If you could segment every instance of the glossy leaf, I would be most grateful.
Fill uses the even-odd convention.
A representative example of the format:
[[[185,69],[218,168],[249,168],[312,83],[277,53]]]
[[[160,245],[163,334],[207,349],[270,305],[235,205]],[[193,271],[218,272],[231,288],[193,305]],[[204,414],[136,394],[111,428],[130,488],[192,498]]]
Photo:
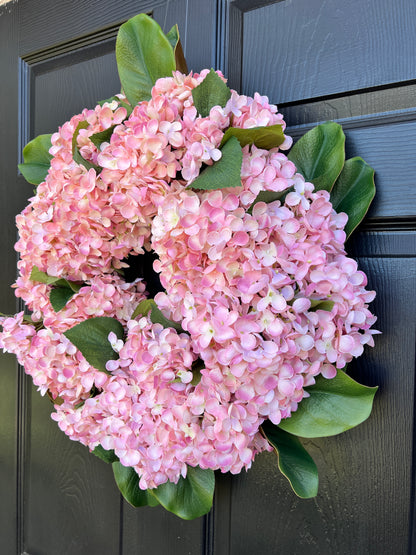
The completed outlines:
[[[179,332],[184,332],[183,328],[181,327],[179,323],[173,321],[164,316],[153,299],[147,299],[140,302],[132,314],[131,319],[136,319],[139,315],[146,316],[150,311],[150,319],[153,323],[157,323],[161,324],[165,328],[173,328]]]
[[[343,372],[339,370],[335,378],[327,379],[320,375],[316,379],[316,383],[306,389],[311,396],[300,401],[298,408],[289,418],[282,420],[279,426],[283,430],[300,437],[311,438],[331,436],[338,434],[358,425],[368,418],[371,412],[374,396],[378,387],[369,387],[359,384]]]
[[[158,501],[151,492],[153,490],[142,490],[139,486],[139,476],[133,468],[124,466],[119,462],[113,462],[112,467],[115,480],[117,485],[125,500],[131,505],[135,507],[150,506],[156,506],[160,503]]]
[[[282,473],[289,481],[294,492],[301,498],[311,498],[316,496],[318,492],[318,484],[319,480],[317,467],[312,458],[302,445],[297,437],[284,431],[267,420],[261,427],[268,441],[274,448],[278,456],[278,463],[279,469]]]
[[[338,212],[345,212],[348,216],[348,221],[345,228],[347,238],[364,218],[375,195],[374,170],[361,157],[356,157],[346,161],[341,173],[335,183],[331,193],[330,198],[334,208]]]
[[[49,149],[51,148],[51,134],[42,134],[31,141],[23,148],[23,156],[24,162],[18,165],[20,171],[28,182],[35,185],[38,185],[44,181],[47,175],[52,157],[49,153]]]
[[[331,190],[344,165],[345,155],[345,136],[340,125],[334,122],[327,122],[313,128],[297,141],[290,151],[288,158],[296,165],[297,171],[301,173],[306,179],[314,184],[316,190]]]
[[[80,351],[88,362],[94,367],[99,370],[108,373],[106,369],[106,362],[110,360],[115,360],[119,358],[118,354],[113,350],[108,338],[109,332],[114,332],[119,339],[123,339],[124,335],[124,329],[122,325],[118,320],[108,317],[95,317],[84,321],[67,330],[64,334]]]
[[[199,114],[203,117],[209,116],[211,109],[215,106],[219,106],[224,107],[231,96],[231,91],[217,73],[212,68],[202,82],[197,87],[193,89],[192,94],[194,104]]]
[[[204,190],[220,189],[224,188],[241,186],[242,149],[238,140],[232,136],[222,148],[222,158],[212,165],[205,168],[199,175],[188,187],[193,189]]]
[[[177,70],[184,74],[188,74],[188,70],[180,39],[179,34],[178,26],[175,24],[166,35],[173,49],[175,58],[176,70]]]
[[[104,449],[101,445],[98,445],[92,452],[93,454],[105,462],[109,464],[119,461],[118,457],[115,454],[114,450],[108,450]]]
[[[201,516],[208,513],[212,506],[215,483],[215,479],[214,472],[210,469],[205,470],[198,467],[188,467],[186,478],[180,478],[177,484],[167,482],[161,485],[152,492],[162,506],[169,511],[186,520],[190,520]]]
[[[223,146],[229,139],[232,136],[236,137],[239,141],[241,147],[254,144],[258,148],[269,150],[281,145],[285,139],[281,125],[273,125],[271,126],[255,127],[246,129],[231,127],[227,129],[222,139],[221,146]]]
[[[116,55],[118,70],[124,93],[133,107],[140,101],[151,99],[151,90],[158,78],[171,76],[176,67],[173,49],[168,39],[155,20],[144,14],[140,14],[128,20],[120,27],[117,38],[116,47]]]

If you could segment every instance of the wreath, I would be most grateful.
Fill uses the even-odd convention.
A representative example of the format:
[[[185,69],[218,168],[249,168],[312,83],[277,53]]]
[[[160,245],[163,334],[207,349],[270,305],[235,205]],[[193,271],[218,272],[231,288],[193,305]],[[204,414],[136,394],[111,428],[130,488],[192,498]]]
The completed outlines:
[[[229,89],[221,71],[205,70],[198,74],[187,71],[176,25],[165,35],[155,21],[142,13],[121,25],[115,50],[123,92],[73,117],[52,135],[41,135],[26,145],[20,171],[37,188],[27,207],[16,218],[19,235],[15,248],[20,255],[15,293],[32,313],[1,317],[0,347],[15,355],[43,396],[47,393],[55,405],[52,417],[69,438],[80,442],[113,467],[116,483],[127,501],[136,506],[160,504],[186,520],[208,513],[212,504],[216,470],[236,474],[250,467],[257,453],[276,450],[280,469],[300,498],[316,496],[319,481],[315,464],[298,439],[339,434],[368,418],[376,389],[358,384],[342,370],[373,341],[375,318],[368,308],[376,293],[366,290],[367,278],[345,251],[345,241],[364,216],[375,193],[373,171],[360,157],[345,161],[344,136],[341,126],[329,121],[309,131],[285,154],[292,144],[282,116],[264,95],[245,96]]]

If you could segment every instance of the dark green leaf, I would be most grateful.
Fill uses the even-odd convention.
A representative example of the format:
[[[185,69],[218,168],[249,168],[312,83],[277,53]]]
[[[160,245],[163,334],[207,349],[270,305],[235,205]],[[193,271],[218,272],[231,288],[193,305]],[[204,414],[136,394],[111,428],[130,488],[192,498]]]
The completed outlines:
[[[88,362],[94,367],[101,371],[108,373],[105,366],[107,361],[118,359],[118,354],[113,349],[108,339],[109,332],[114,332],[119,339],[123,339],[124,335],[124,329],[122,325],[118,320],[108,317],[96,317],[83,321],[70,329],[63,333],[80,351]]]
[[[98,149],[102,143],[105,142],[110,142],[111,137],[116,126],[115,124],[107,129],[101,132],[93,134],[89,138]]]
[[[121,26],[117,37],[116,48],[116,54],[119,76],[125,95],[133,107],[140,102],[151,98],[151,90],[158,78],[170,77],[175,69],[175,59],[173,50],[168,39],[154,19],[144,14],[139,14],[131,19]]]
[[[98,445],[92,452],[93,454],[105,462],[109,464],[111,464],[120,460],[118,458],[115,454],[114,450],[108,450],[104,449],[101,445]]]
[[[188,74],[188,70],[182,47],[179,35],[178,25],[174,25],[166,35],[167,38],[174,52],[175,59],[176,69],[177,70],[184,74]]]
[[[306,388],[310,396],[301,401],[296,412],[292,413],[291,417],[281,421],[278,427],[297,436],[308,438],[324,437],[338,434],[358,425],[368,418],[371,412],[374,396],[378,387],[369,387],[361,385],[339,370],[335,378],[327,379],[320,375],[316,379],[316,384]]]
[[[228,141],[231,136],[235,137],[239,140],[241,147],[254,144],[258,148],[269,150],[279,146],[283,143],[284,139],[283,129],[281,125],[274,125],[270,126],[256,127],[246,129],[231,127],[228,128],[225,133],[222,140],[221,145],[222,146]]]
[[[64,308],[71,297],[75,294],[73,290],[69,287],[63,286],[53,287],[50,293],[49,299],[55,312],[57,312]]]
[[[309,311],[315,311],[319,309],[320,310],[331,311],[335,303],[333,301],[327,300],[320,300],[310,299],[311,303],[311,307],[310,307]]]
[[[183,328],[176,322],[172,321],[165,317],[158,307],[156,303],[153,299],[147,299],[140,302],[132,314],[131,319],[136,319],[139,315],[146,316],[150,311],[150,319],[153,323],[157,323],[161,324],[165,328],[173,328],[179,332],[184,332]]]
[[[348,216],[348,221],[345,228],[347,238],[364,218],[375,195],[374,170],[361,157],[356,157],[346,161],[341,173],[338,178],[331,192],[330,198],[334,208],[338,212],[345,212]]]
[[[112,467],[116,483],[125,500],[134,507],[151,506],[155,506],[159,504],[158,500],[154,496],[151,492],[152,490],[142,490],[139,486],[139,476],[133,468],[124,466],[119,462],[113,462]]]
[[[193,189],[204,190],[220,189],[224,188],[241,186],[242,149],[238,140],[232,136],[222,148],[222,158],[212,165],[205,168],[199,175],[188,187]]]
[[[24,162],[18,165],[20,171],[28,182],[35,185],[38,185],[44,181],[49,170],[52,157],[49,153],[49,149],[51,148],[51,134],[42,134],[31,141],[23,148],[23,156]]]
[[[282,473],[289,481],[294,492],[301,498],[311,498],[316,496],[318,492],[318,471],[316,465],[311,457],[302,445],[297,437],[286,432],[274,425],[269,421],[265,421],[262,426],[263,431],[268,441],[274,448],[278,456],[278,463],[279,469]]]
[[[345,143],[345,136],[340,125],[334,122],[327,122],[315,127],[298,140],[291,150],[288,157],[295,165],[297,169],[306,179],[314,184],[316,190],[331,190],[344,165],[345,155],[344,145]]]
[[[153,494],[164,508],[185,520],[190,520],[201,516],[208,513],[212,506],[215,483],[215,476],[212,470],[204,470],[198,467],[188,467],[186,478],[180,478],[177,484],[167,482],[152,491]]]
[[[193,101],[198,113],[203,117],[208,117],[211,109],[215,106],[224,107],[231,96],[231,91],[217,73],[212,68],[204,79],[192,92]]]

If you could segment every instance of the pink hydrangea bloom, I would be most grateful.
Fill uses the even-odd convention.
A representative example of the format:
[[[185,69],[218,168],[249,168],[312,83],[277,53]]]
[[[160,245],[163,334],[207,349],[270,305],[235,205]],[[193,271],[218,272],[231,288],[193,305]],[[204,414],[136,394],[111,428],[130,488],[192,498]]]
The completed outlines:
[[[191,93],[204,79],[209,70],[185,76],[178,72],[155,83],[150,100],[133,107],[130,117],[117,100],[80,113],[62,126],[52,137],[52,162],[48,175],[17,219],[19,239],[15,246],[20,256],[16,293],[33,313],[30,321],[21,314],[1,319],[0,348],[15,354],[43,395],[48,392],[55,401],[53,418],[69,437],[94,449],[97,445],[114,450],[123,465],[134,467],[140,477],[140,488],[153,488],[168,480],[176,483],[190,465],[236,473],[250,466],[256,454],[271,448],[259,429],[266,418],[277,424],[295,411],[319,373],[329,379],[373,342],[375,318],[367,308],[375,293],[366,290],[367,278],[344,252],[346,214],[335,214],[327,191],[314,191],[283,152],[292,144],[289,136],[280,147],[265,151],[253,145],[244,147],[240,187],[205,191],[188,189],[203,168],[221,159],[220,143],[228,126],[244,128],[286,124],[275,106],[257,93],[251,98],[234,92],[224,107],[214,106],[207,117],[199,116]],[[107,362],[107,373],[94,369],[63,333],[86,319],[103,316],[117,319],[125,329],[124,340],[111,333],[107,339],[119,358]],[[133,255],[138,259],[149,249],[158,255],[154,267],[164,288],[154,299],[166,317],[182,325],[183,333],[153,323],[148,316],[131,317],[137,305],[147,297],[142,279],[127,282],[122,275]],[[51,276],[77,282],[79,289],[59,312],[50,303],[51,285],[32,280],[33,266]],[[282,201],[253,204],[260,191],[283,192]],[[112,127],[111,138],[97,147],[90,136]],[[76,146],[86,163],[74,162],[72,141],[77,128]],[[319,308],[321,301],[332,301],[331,310]]]

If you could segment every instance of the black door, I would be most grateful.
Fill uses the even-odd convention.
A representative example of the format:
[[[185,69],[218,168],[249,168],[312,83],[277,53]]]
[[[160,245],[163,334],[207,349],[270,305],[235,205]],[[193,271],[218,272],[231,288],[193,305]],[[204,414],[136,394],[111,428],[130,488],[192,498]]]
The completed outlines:
[[[298,554],[404,554],[416,551],[411,535],[414,528],[414,436],[416,275],[416,160],[414,153],[416,97],[416,5],[413,0],[286,0],[278,2],[239,0],[72,0],[14,0],[0,7],[0,183],[1,309],[8,314],[19,310],[9,286],[15,279],[16,265],[14,216],[23,209],[33,190],[16,171],[22,146],[37,134],[51,132],[72,115],[119,91],[114,48],[118,25],[138,12],[150,12],[166,31],[177,21],[190,70],[213,66],[223,69],[232,87],[246,94],[267,94],[285,116],[295,138],[317,122],[334,119],[344,125],[348,158],[359,154],[376,169],[377,196],[368,218],[348,247],[379,294],[372,307],[383,335],[377,338],[376,346],[351,366],[351,374],[362,383],[380,386],[372,416],[363,425],[341,436],[307,442],[320,471],[320,491],[316,500],[298,500],[277,470],[274,454],[260,455],[247,475],[218,475],[214,509],[207,517],[186,523],[160,508],[133,509],[122,501],[113,482],[111,468],[89,454],[82,445],[69,441],[50,419],[51,403],[36,392],[11,355],[2,355],[0,378],[0,554],[46,555],[213,554],[217,555]]]

